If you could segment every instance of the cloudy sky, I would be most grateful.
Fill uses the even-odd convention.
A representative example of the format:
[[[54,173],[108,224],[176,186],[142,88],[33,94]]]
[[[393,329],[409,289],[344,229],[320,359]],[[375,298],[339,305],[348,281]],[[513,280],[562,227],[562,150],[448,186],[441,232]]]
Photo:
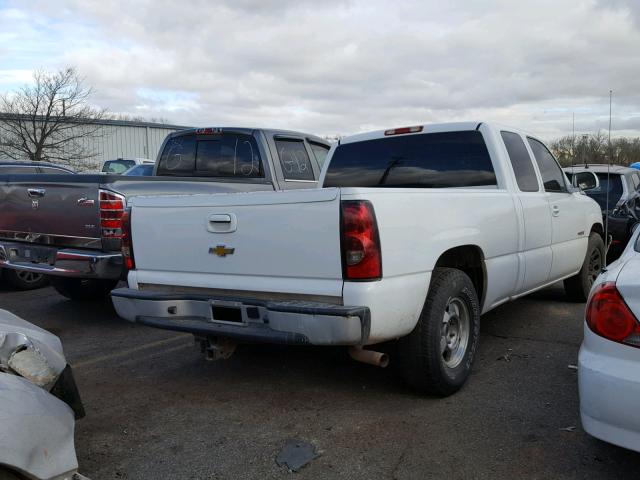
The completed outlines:
[[[640,136],[640,1],[632,0],[451,1],[427,0],[387,2],[374,0],[223,0],[219,1],[121,0],[18,1],[0,0],[0,91],[10,91],[30,80],[32,70],[75,66],[96,91],[92,101],[114,113],[166,118],[173,123],[198,126],[262,126],[298,129],[323,135],[344,134],[410,124],[460,120],[491,120],[517,126],[548,139],[571,132],[572,113],[579,133],[608,127],[608,89],[614,89],[614,135]]]

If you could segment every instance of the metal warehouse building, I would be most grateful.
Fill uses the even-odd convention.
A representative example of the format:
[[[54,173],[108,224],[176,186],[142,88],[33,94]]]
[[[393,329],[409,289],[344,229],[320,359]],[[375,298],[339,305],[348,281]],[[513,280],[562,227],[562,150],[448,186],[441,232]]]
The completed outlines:
[[[155,159],[163,141],[168,134],[189,127],[157,123],[148,123],[132,121],[104,120],[99,122],[101,127],[97,135],[87,140],[93,143],[90,147],[97,155],[90,161],[100,165],[106,160],[120,158],[144,158]]]
[[[190,127],[168,124],[121,120],[87,120],[87,128],[95,129],[96,124],[100,127],[90,136],[81,140],[85,150],[93,152],[94,156],[82,162],[88,170],[99,170],[105,160],[121,158],[144,158],[155,159],[164,139],[170,133]],[[0,114],[0,122],[2,122],[4,114]]]

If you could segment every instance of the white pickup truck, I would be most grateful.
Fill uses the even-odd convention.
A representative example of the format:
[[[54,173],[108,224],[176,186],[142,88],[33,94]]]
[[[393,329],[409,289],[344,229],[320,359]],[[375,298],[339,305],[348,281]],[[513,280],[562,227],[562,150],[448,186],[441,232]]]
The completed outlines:
[[[320,178],[321,188],[307,190],[135,198],[130,201],[132,251],[126,250],[136,267],[128,275],[129,287],[111,292],[116,311],[123,318],[153,327],[194,333],[210,358],[228,357],[238,342],[263,342],[323,345],[347,345],[354,359],[385,366],[390,356],[363,347],[398,339],[395,358],[406,381],[418,390],[446,396],[458,390],[469,375],[479,341],[480,315],[503,303],[563,279],[568,296],[583,302],[602,266],[605,254],[601,210],[595,202],[571,186],[551,153],[539,140],[510,128],[478,122],[426,125],[368,133],[345,138],[331,149]]]

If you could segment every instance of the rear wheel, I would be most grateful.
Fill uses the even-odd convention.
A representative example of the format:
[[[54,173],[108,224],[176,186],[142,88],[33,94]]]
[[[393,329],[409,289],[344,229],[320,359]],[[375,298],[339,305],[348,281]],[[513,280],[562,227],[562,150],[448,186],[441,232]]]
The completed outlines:
[[[58,277],[51,277],[50,281],[55,290],[62,295],[72,300],[79,301],[88,301],[105,299],[117,284],[118,280],[85,279]]]
[[[470,373],[479,340],[480,326],[480,310],[478,298],[473,284],[469,277],[462,271],[450,268],[436,268],[433,272],[429,291],[419,320],[415,328],[410,334],[399,341],[399,360],[402,376],[413,387],[423,392],[443,396],[451,395],[460,389]]]
[[[9,269],[4,269],[3,274],[5,280],[11,284],[15,288],[21,290],[29,290],[41,288],[48,284],[48,279],[45,275],[33,272]]]
[[[574,276],[564,280],[564,285],[565,291],[570,300],[577,302],[586,302],[591,288],[594,282],[604,267],[605,253],[604,241],[598,233],[592,232],[589,237],[587,252],[580,271]]]

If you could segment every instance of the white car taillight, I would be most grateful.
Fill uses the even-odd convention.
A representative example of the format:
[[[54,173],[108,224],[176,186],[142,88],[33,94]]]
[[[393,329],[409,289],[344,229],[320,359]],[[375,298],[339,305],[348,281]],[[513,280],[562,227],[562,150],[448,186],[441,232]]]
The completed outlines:
[[[596,334],[615,342],[640,348],[640,324],[618,291],[614,282],[606,282],[597,286],[589,300],[586,311],[586,322],[590,329]]]

